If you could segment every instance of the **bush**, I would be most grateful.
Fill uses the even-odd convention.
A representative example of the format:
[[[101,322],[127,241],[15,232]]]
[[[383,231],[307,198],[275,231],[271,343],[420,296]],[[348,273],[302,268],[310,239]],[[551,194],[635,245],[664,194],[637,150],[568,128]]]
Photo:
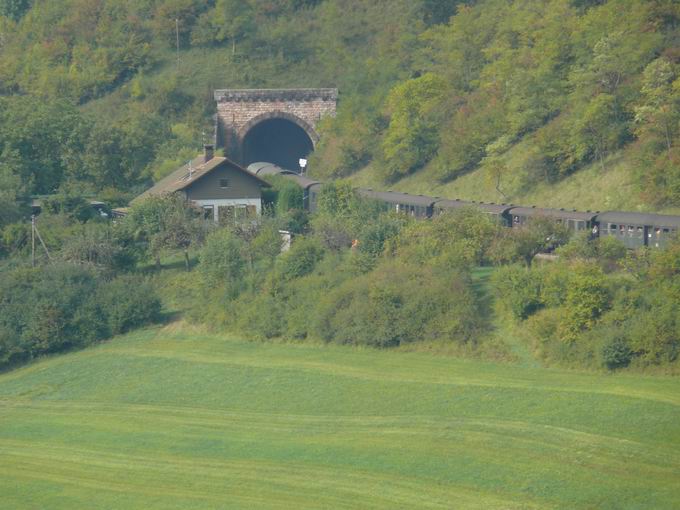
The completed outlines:
[[[34,269],[28,268],[19,268],[0,274],[0,302],[3,312],[0,316],[0,365],[31,359],[42,354],[59,352],[77,347],[81,347],[156,320],[160,310],[160,301],[148,284],[141,284],[132,276],[116,279],[108,282],[91,268],[66,264],[54,264],[49,266]]]
[[[206,244],[201,251],[199,257],[199,271],[202,277],[203,284],[207,286],[225,285],[234,298],[240,291],[244,276],[244,270],[246,266],[246,261],[243,256],[246,244],[227,229],[220,229],[208,237]]]
[[[501,267],[493,273],[492,280],[496,293],[499,298],[498,302],[500,307],[510,313],[515,320],[525,320],[542,306],[541,293],[541,284],[540,279],[537,274],[525,268],[515,265]]]
[[[565,298],[565,314],[561,323],[562,339],[569,341],[575,341],[581,332],[591,329],[602,314],[611,305],[611,300],[609,283],[601,269],[594,265],[582,263],[571,266]]]
[[[280,257],[277,263],[277,274],[284,280],[290,280],[304,276],[312,272],[317,263],[324,257],[324,250],[320,243],[314,238],[298,238],[293,243],[291,249]]]
[[[445,340],[463,343],[470,342],[482,325],[476,299],[468,284],[462,276],[442,278],[427,267],[416,267],[395,262],[384,262],[369,274],[348,280],[323,298],[313,313],[315,318],[314,333],[324,340],[338,343],[384,347],[392,347],[406,343],[430,340]]]
[[[625,339],[619,336],[617,336],[603,346],[602,351],[602,360],[604,365],[611,370],[624,367],[629,365],[633,357],[633,352]]]
[[[137,253],[131,241],[121,236],[122,231],[113,229],[110,224],[90,223],[83,225],[77,226],[73,233],[64,240],[58,256],[67,262],[89,265],[107,270],[126,269],[132,268],[136,262]]]
[[[417,260],[423,263],[431,262],[438,258],[444,261],[447,265],[453,263],[459,267],[463,267],[482,264],[488,260],[488,251],[498,228],[490,217],[474,207],[468,207],[440,215],[428,222],[414,222],[404,227],[403,233],[396,242],[396,253],[402,257],[411,260]]]
[[[153,288],[148,282],[140,281],[139,277],[129,275],[119,277],[99,287],[97,294],[97,302],[103,311],[106,318],[109,334],[114,335],[124,333],[138,327],[157,321],[160,317],[161,303]]]
[[[282,304],[277,301],[276,298],[265,293],[261,293],[253,298],[244,298],[238,302],[238,305],[235,310],[238,315],[237,322],[239,328],[245,333],[256,338],[263,339],[269,339],[281,336],[283,332],[284,322],[284,317]]]

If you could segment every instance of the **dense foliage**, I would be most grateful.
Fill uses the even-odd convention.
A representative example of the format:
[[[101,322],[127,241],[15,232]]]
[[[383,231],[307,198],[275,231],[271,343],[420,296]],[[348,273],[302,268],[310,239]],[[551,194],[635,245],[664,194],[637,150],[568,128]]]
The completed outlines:
[[[92,268],[86,266],[60,263],[34,269],[20,268],[0,273],[0,367],[28,360],[37,356],[86,346],[95,342],[157,320],[160,312],[160,301],[151,286],[137,278],[122,276],[109,280]]]
[[[326,186],[319,201],[321,211],[313,217],[308,231],[295,239],[290,250],[280,254],[281,238],[271,234],[273,219],[265,222],[254,236],[245,236],[238,230],[220,229],[209,238],[200,255],[201,290],[192,285],[195,299],[191,314],[198,320],[239,330],[245,335],[263,338],[282,337],[300,339],[308,337],[336,343],[390,347],[415,342],[441,340],[462,346],[475,344],[477,334],[485,328],[479,312],[478,299],[470,284],[469,271],[475,261],[475,255],[461,254],[462,246],[476,241],[462,238],[462,220],[473,215],[443,218],[432,223],[439,236],[431,232],[429,224],[412,222],[406,217],[383,213],[374,203],[362,201],[351,190],[341,184]],[[418,260],[410,255],[421,243],[430,240],[440,248],[430,252],[422,251]],[[478,217],[485,228],[477,237],[477,241],[487,233],[495,232],[493,225],[486,217]],[[444,237],[460,237],[461,244],[443,243]],[[415,233],[422,234],[416,243],[411,236]]]
[[[495,288],[504,298],[498,301],[499,306],[520,322],[529,333],[537,356],[549,362],[571,364],[577,366],[602,366],[617,369],[632,364],[637,366],[662,365],[675,361],[680,353],[680,301],[678,293],[680,286],[680,246],[677,242],[664,250],[627,252],[618,242],[610,238],[588,243],[582,238],[577,238],[559,250],[561,262],[530,269],[510,265],[502,268],[494,274]]]
[[[426,180],[448,181],[484,163],[501,191],[507,169],[497,159],[520,142],[527,155],[527,183],[554,182],[594,162],[606,172],[608,156],[621,151],[635,173],[641,197],[653,206],[680,204],[680,179],[677,148],[680,131],[680,103],[678,31],[680,7],[671,0],[539,1],[344,0],[280,1],[185,0],[69,0],[65,2],[7,0],[0,3],[0,183],[0,194],[48,193],[75,179],[93,190],[135,190],[160,177],[192,155],[212,129],[212,87],[338,86],[343,93],[337,117],[321,123],[322,141],[309,166],[320,176],[346,176],[369,164],[388,182],[422,171]]]

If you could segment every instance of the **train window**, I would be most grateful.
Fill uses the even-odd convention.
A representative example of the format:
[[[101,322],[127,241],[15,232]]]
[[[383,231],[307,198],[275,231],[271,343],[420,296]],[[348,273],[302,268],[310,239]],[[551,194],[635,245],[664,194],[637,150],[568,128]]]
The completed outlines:
[[[663,231],[664,234],[668,234],[669,233],[669,229],[668,228],[664,228]]]
[[[514,216],[513,218],[513,222],[516,224],[519,224],[520,223],[520,219],[519,216]]]
[[[613,231],[617,230],[617,228],[618,228],[616,224],[610,224],[609,227],[609,229]]]

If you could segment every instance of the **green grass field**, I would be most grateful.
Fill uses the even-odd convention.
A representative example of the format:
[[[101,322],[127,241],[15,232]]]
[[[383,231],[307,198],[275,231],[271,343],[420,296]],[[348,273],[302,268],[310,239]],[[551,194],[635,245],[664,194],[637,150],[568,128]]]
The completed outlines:
[[[78,353],[55,357],[0,375],[0,507],[28,509],[193,509],[197,508],[392,509],[398,508],[487,509],[680,509],[680,378],[586,374],[461,360],[422,353],[385,352],[328,346],[250,343],[175,327],[142,331]]]

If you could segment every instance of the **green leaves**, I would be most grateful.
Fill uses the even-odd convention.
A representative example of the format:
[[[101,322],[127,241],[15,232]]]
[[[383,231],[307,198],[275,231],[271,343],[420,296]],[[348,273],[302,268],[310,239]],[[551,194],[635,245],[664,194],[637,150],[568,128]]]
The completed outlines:
[[[435,155],[439,144],[438,124],[440,120],[441,104],[444,100],[447,86],[442,77],[429,73],[418,78],[402,83],[392,90],[387,100],[387,110],[390,116],[390,121],[382,144],[383,156],[385,163],[384,176],[388,181],[406,175],[423,166]]]

